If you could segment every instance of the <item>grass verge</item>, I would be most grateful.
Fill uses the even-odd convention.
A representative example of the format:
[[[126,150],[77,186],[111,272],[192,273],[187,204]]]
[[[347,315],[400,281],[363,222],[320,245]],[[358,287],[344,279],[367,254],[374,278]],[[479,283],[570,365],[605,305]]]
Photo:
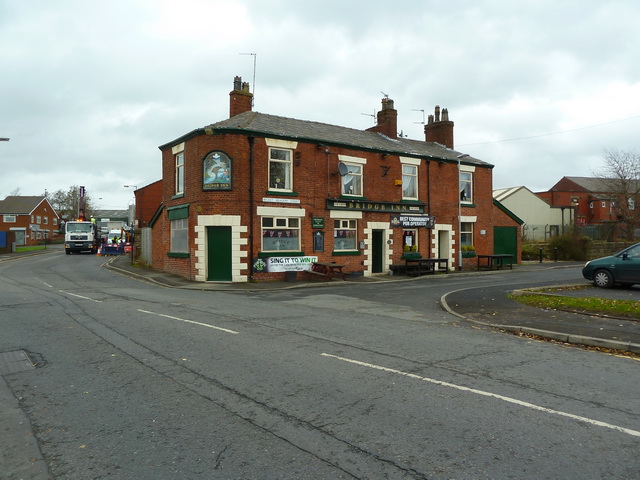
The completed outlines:
[[[539,308],[553,310],[566,310],[584,313],[600,314],[618,317],[623,317],[640,320],[640,304],[636,301],[595,298],[571,297],[556,295],[547,295],[523,294],[518,296],[509,294],[509,298],[527,305]]]
[[[39,245],[37,246],[30,246],[16,247],[15,251],[18,252],[22,252],[37,251],[46,249],[46,246]]]

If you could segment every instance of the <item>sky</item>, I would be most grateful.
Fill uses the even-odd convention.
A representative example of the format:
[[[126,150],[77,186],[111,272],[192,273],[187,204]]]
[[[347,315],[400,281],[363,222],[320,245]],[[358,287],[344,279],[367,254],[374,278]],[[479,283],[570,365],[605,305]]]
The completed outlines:
[[[386,94],[398,109],[398,128],[410,139],[424,140],[423,122],[437,105],[447,109],[454,124],[455,149],[492,164],[494,189],[523,185],[535,192],[548,190],[564,176],[593,176],[602,171],[604,149],[640,150],[640,3],[636,0],[450,0],[421,0],[386,2],[371,0],[117,0],[102,3],[80,0],[0,0],[0,136],[11,140],[0,142],[0,199],[17,191],[21,195],[38,195],[82,184],[98,209],[125,209],[134,202],[133,190],[161,179],[161,153],[158,147],[204,125],[227,119],[234,75],[241,76],[255,94],[254,111],[360,129],[370,128]]]

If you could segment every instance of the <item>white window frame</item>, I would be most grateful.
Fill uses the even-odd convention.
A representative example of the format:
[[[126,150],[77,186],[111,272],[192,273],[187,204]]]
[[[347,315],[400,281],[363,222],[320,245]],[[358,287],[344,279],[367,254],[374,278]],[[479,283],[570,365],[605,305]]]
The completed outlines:
[[[418,237],[419,233],[417,228],[415,229],[408,228],[402,230],[402,249],[403,253],[410,253],[419,251],[418,246],[419,245],[418,241]],[[407,238],[412,238],[412,245],[410,245],[406,242]],[[404,249],[407,245],[411,248],[408,249]],[[411,235],[407,235],[407,233],[411,233]],[[412,248],[411,247],[415,246],[415,249]]]
[[[44,225],[48,225],[48,218],[49,217],[45,216],[43,218],[43,223]]]
[[[461,247],[468,246],[473,246],[474,236],[474,222],[466,222],[462,221],[460,227],[461,230],[460,235]]]
[[[274,190],[292,192],[293,190],[293,150],[279,147],[269,147],[269,157],[268,172],[269,190]],[[285,166],[284,179],[277,177],[272,180],[272,166],[276,166],[274,165]],[[281,155],[286,158],[274,158],[275,156],[279,156]]]
[[[628,208],[628,210],[635,210],[635,202],[634,198],[629,198],[627,202]]]
[[[459,199],[462,204],[466,203],[470,204],[473,203],[473,172],[461,170],[459,180]],[[463,191],[465,195],[463,199]]]
[[[358,224],[357,219],[344,219],[334,219],[334,234],[334,251],[353,251],[358,250]],[[341,239],[348,238],[348,243]],[[345,246],[345,242],[350,245]]]
[[[3,222],[6,223],[16,223],[17,221],[17,216],[8,214],[9,215],[3,215]]]
[[[175,162],[175,194],[177,195],[184,194],[185,180],[185,165],[184,150],[175,154],[174,158]]]
[[[266,215],[261,217],[261,252],[297,252],[301,251],[301,225],[302,221],[300,217],[296,216],[274,216]],[[297,239],[297,244],[296,248],[281,248],[269,249],[265,248],[265,238],[284,238],[288,240],[293,238]],[[274,232],[274,235],[265,236],[265,232]],[[291,232],[291,235],[286,235],[286,232]],[[289,240],[285,243],[291,243]]]
[[[408,200],[418,200],[418,177],[420,160],[416,159],[401,159],[402,175],[402,198]],[[405,193],[413,180],[414,195]]]
[[[170,220],[170,253],[189,253],[188,218]]]

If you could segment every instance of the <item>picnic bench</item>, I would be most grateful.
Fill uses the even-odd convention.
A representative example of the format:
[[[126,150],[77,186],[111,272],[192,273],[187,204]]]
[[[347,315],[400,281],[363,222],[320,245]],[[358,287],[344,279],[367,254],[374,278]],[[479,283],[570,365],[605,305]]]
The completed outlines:
[[[477,255],[477,270],[480,270],[482,268],[491,270],[495,267],[497,269],[503,269],[505,266],[505,260],[508,260],[507,264],[511,270],[513,266],[513,259],[514,255],[510,254],[484,254],[480,255]],[[482,262],[486,259],[486,263]]]
[[[430,273],[435,274],[438,269],[442,269],[443,265],[445,273],[448,273],[449,267],[449,260],[446,258],[420,258],[418,259],[405,259],[405,264],[395,265],[390,266],[391,271],[395,274],[403,274],[419,276]]]
[[[347,274],[343,270],[345,265],[332,262],[314,262],[308,272],[312,274],[325,277],[329,279],[335,278],[333,276],[340,275],[344,281]]]

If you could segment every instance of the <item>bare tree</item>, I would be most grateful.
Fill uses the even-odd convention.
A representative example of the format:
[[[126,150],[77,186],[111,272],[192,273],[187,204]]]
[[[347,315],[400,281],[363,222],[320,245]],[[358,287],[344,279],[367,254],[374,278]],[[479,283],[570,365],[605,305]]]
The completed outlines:
[[[58,190],[47,194],[48,199],[53,207],[62,217],[66,217],[68,219],[74,219],[78,214],[80,192],[80,188],[76,185],[72,185],[66,190]],[[87,215],[90,215],[92,208],[89,194],[85,194],[85,211]]]
[[[600,175],[605,183],[606,191],[611,194],[612,198],[615,202],[617,219],[623,228],[625,235],[628,239],[634,239],[634,233],[640,226],[640,154],[630,150],[606,149],[603,154],[604,164]]]

